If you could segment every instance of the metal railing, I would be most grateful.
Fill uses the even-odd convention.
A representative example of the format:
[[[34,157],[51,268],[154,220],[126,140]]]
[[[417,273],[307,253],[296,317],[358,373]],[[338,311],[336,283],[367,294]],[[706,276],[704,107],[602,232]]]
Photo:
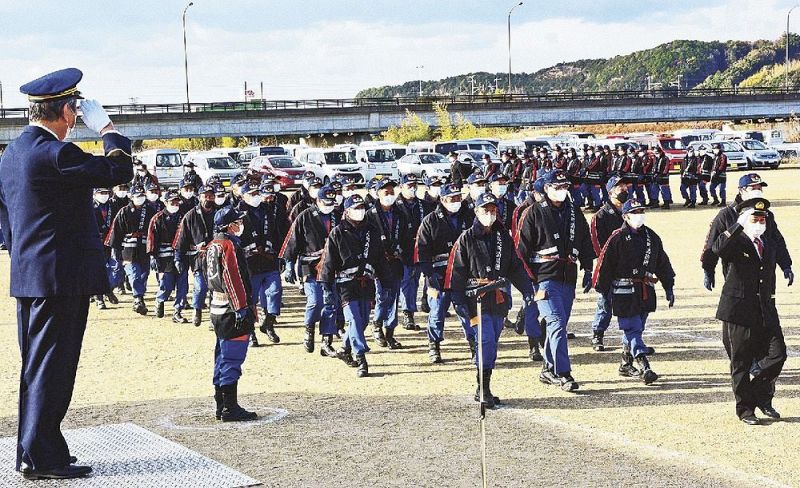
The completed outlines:
[[[693,99],[707,97],[748,97],[768,95],[779,98],[786,97],[797,98],[800,94],[798,90],[786,90],[782,87],[751,87],[745,88],[696,89],[690,90],[667,89],[636,91],[559,92],[531,94],[469,95],[371,98],[294,100],[257,100],[245,102],[210,102],[170,104],[129,104],[104,106],[110,115],[184,114],[189,113],[261,111],[314,109],[337,109],[367,107],[407,107],[412,108],[429,107],[436,103],[448,105],[457,104],[538,103],[656,99]],[[0,118],[28,118],[28,108],[0,109]]]

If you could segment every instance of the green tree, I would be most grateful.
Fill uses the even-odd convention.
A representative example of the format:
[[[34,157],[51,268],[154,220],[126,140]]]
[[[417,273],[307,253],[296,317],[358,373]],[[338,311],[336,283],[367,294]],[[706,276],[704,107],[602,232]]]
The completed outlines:
[[[406,115],[401,121],[399,126],[390,126],[388,130],[382,133],[382,137],[386,140],[405,145],[414,141],[423,141],[430,140],[432,136],[430,125],[426,122],[418,115],[406,109]]]

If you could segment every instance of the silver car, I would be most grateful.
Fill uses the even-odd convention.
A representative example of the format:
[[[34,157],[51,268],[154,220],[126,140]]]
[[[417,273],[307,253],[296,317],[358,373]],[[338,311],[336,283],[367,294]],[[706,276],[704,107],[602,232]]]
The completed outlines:
[[[708,154],[713,156],[712,146],[716,144],[720,145],[723,152],[726,156],[728,161],[728,167],[731,169],[743,169],[747,167],[747,162],[745,154],[740,145],[733,141],[694,141],[689,144],[688,148],[698,151],[701,149],[705,149]]]
[[[774,149],[768,147],[760,141],[752,139],[745,139],[736,141],[743,149],[747,164],[746,169],[765,168],[777,169],[780,165],[781,161],[781,155]]]

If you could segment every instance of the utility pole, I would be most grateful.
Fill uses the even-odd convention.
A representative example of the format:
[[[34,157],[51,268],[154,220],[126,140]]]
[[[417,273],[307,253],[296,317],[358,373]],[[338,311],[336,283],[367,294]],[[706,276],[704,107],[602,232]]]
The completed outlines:
[[[800,5],[796,5],[790,9],[787,14],[786,42],[785,76],[784,77],[785,91],[788,92],[789,86],[788,80],[789,66],[789,56],[790,34],[790,16],[792,11]]]
[[[264,81],[260,82],[260,98],[262,101],[263,103],[264,99],[264,86],[263,82]]]
[[[523,5],[522,0],[519,3],[515,5],[509,10],[508,17],[508,91],[510,95],[512,92],[512,78],[511,55],[511,25],[510,21],[512,12],[518,7]]]
[[[4,108],[3,97],[3,90],[2,81],[0,81],[0,110],[1,112]]]
[[[185,8],[182,15],[183,33],[184,60],[185,70],[185,87],[186,93],[187,111],[191,112],[189,96],[188,66],[187,46],[186,33],[186,13],[189,7],[193,6],[193,2],[189,2]]]
[[[419,86],[418,97],[422,97],[423,92],[422,89],[422,71],[425,67],[423,65],[419,65],[415,68],[419,70]]]

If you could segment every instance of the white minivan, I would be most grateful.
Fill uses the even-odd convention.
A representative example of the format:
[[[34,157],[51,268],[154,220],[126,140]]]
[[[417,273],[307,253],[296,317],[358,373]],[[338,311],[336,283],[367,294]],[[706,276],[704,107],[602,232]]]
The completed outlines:
[[[229,186],[232,179],[243,171],[238,163],[232,158],[215,152],[205,151],[207,152],[192,152],[187,155],[186,161],[194,163],[196,172],[205,184],[211,176],[218,176],[222,182],[224,186]]]
[[[182,158],[180,152],[175,149],[152,149],[136,154],[135,157],[142,161],[147,167],[149,172],[156,176],[161,186],[165,187],[178,186],[183,177],[184,173],[182,165]]]
[[[384,141],[367,141],[360,144],[356,149],[356,159],[362,166],[362,174],[366,181],[375,177],[385,177],[394,179],[398,179],[400,175],[398,168],[397,161],[406,154],[407,147]]]
[[[354,155],[349,149],[338,148],[330,149],[310,148],[297,151],[297,159],[318,177],[323,180],[323,184],[329,184],[332,179],[339,175],[345,175],[354,178],[356,183],[363,184],[364,178],[361,172],[361,167]]]

